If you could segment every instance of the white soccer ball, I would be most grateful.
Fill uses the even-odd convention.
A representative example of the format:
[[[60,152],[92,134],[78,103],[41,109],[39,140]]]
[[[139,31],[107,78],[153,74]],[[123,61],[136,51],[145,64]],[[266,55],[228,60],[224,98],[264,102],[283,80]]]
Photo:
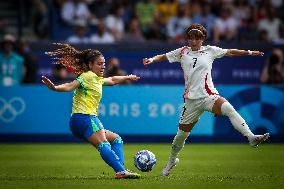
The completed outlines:
[[[154,154],[151,151],[147,150],[142,150],[138,152],[137,152],[135,156],[134,157],[134,164],[137,169],[143,172],[147,172],[151,171],[156,164],[156,158]]]

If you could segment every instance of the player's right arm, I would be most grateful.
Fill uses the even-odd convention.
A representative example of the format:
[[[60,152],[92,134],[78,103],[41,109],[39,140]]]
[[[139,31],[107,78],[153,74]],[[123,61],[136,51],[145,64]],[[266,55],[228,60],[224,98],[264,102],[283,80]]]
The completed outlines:
[[[60,92],[69,92],[74,90],[80,86],[80,82],[76,80],[72,81],[73,82],[66,83],[59,85],[54,85],[52,81],[50,81],[47,77],[43,76],[42,77],[42,81],[49,89]]]
[[[177,62],[181,62],[181,58],[183,54],[184,51],[188,49],[189,48],[185,46],[180,48],[179,48],[169,52],[165,54],[157,55],[151,58],[144,58],[143,60],[143,64],[146,65],[151,64],[156,62],[169,61],[170,63]]]
[[[166,55],[164,54],[160,55],[157,55],[151,58],[144,58],[143,60],[143,64],[146,65],[151,64],[155,62],[159,62],[166,61],[168,60]]]

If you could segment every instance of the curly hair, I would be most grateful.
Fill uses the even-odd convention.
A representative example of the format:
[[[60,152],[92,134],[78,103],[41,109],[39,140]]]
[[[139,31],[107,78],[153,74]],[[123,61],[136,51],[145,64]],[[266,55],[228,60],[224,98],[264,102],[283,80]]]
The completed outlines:
[[[207,37],[207,31],[204,26],[203,26],[200,24],[193,24],[191,25],[187,28],[185,33],[186,37],[186,39],[196,38],[199,39],[205,40]]]
[[[55,64],[59,64],[65,67],[74,69],[76,74],[80,75],[80,74],[84,72],[89,71],[89,68],[88,63],[92,61],[96,60],[97,57],[102,56],[102,54],[99,50],[88,49],[80,51],[76,49],[70,45],[69,44],[53,43],[53,44],[58,46],[58,48],[54,51],[50,52],[46,52],[44,53],[50,56],[53,56],[53,59],[57,61],[53,62]]]

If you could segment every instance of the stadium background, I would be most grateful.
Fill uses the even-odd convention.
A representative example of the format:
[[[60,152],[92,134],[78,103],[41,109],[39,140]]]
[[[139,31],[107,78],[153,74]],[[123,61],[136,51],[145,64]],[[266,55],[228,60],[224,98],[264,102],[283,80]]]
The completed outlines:
[[[177,48],[184,44],[182,29],[187,24],[201,21],[208,28],[209,38],[206,43],[215,45],[225,48],[232,48],[260,50],[266,53],[263,57],[245,57],[223,58],[215,61],[213,69],[213,79],[221,95],[227,98],[248,122],[253,131],[257,133],[268,132],[272,134],[271,142],[283,142],[283,92],[282,83],[264,83],[260,81],[262,71],[267,64],[273,50],[277,48],[283,51],[283,15],[280,10],[283,6],[282,1],[151,1],[42,1],[38,0],[28,1],[18,1],[0,2],[1,13],[0,28],[3,44],[9,40],[13,43],[15,51],[24,58],[25,78],[18,77],[20,85],[16,84],[7,87],[2,82],[0,101],[0,138],[1,142],[26,141],[75,141],[68,130],[68,119],[70,114],[72,94],[58,94],[48,91],[39,81],[42,74],[52,78],[58,83],[70,80],[74,78],[72,71],[54,66],[51,59],[43,52],[55,49],[51,42],[70,42],[80,49],[93,48],[101,50],[105,56],[108,64],[111,58],[116,57],[125,73],[132,73],[141,76],[141,80],[130,85],[123,85],[115,87],[105,87],[102,103],[100,107],[100,117],[106,127],[122,135],[127,142],[169,142],[176,131],[180,111],[182,104],[183,74],[178,64],[161,63],[145,68],[142,63],[142,59],[160,53],[164,53]],[[207,142],[237,142],[241,141],[238,133],[234,131],[228,120],[205,113],[192,133],[192,141]],[[227,25],[234,31],[234,36],[228,36],[229,31],[219,35],[213,35],[222,28],[220,23],[224,16],[232,23]],[[104,32],[111,36],[95,41],[91,39],[100,32],[100,24],[104,20]],[[86,34],[82,38],[70,39],[78,27],[86,28]],[[76,7],[76,3],[86,12],[78,10],[77,16],[72,14],[71,7]],[[136,30],[132,33],[132,22],[137,23]],[[279,28],[276,32],[268,30],[271,26]],[[210,7],[205,15],[207,9],[203,7]],[[23,72],[20,67],[17,71]]]
[[[284,87],[283,55],[284,45],[284,0],[120,0],[10,0],[0,2],[0,184],[0,188],[122,188],[242,188],[283,188],[284,184],[283,144],[284,140]],[[56,84],[72,80],[75,76],[71,70],[51,64],[52,60],[44,52],[54,50],[53,42],[70,43],[80,49],[92,48],[100,50],[106,57],[106,74],[113,72],[110,65],[117,65],[116,74],[132,73],[141,76],[140,81],[112,87],[104,87],[103,97],[99,110],[99,117],[105,127],[120,134],[124,140],[125,162],[127,168],[137,171],[133,164],[133,154],[142,149],[148,149],[156,155],[158,164],[150,173],[142,173],[142,178],[138,180],[113,180],[113,170],[104,163],[96,150],[90,145],[73,137],[70,133],[68,123],[71,111],[72,93],[57,93],[49,90],[41,84],[41,75],[49,76]],[[184,29],[191,23],[200,23],[207,27],[209,37],[206,43],[224,48],[259,50],[265,53],[263,57],[225,57],[214,61],[212,73],[214,82],[220,94],[229,100],[236,109],[245,119],[253,131],[258,134],[270,132],[271,136],[268,142],[255,149],[250,148],[245,139],[234,129],[225,117],[215,117],[209,113],[204,113],[189,138],[180,156],[180,163],[168,178],[160,177],[160,172],[167,161],[172,139],[176,132],[183,99],[183,74],[179,65],[165,62],[144,67],[142,63],[143,58],[170,51],[184,45],[183,35]],[[8,50],[18,54],[9,62],[2,58]],[[263,74],[266,69],[275,71],[265,78]],[[278,73],[275,69],[275,55],[277,55]]]

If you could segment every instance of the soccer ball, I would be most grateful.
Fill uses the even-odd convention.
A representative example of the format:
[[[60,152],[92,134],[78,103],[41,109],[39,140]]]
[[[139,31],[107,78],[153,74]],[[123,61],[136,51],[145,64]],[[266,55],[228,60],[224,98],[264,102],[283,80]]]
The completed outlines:
[[[156,158],[154,154],[151,151],[147,150],[142,150],[138,152],[137,152],[134,157],[134,164],[136,168],[143,172],[148,172],[152,170],[152,169],[156,164]]]

